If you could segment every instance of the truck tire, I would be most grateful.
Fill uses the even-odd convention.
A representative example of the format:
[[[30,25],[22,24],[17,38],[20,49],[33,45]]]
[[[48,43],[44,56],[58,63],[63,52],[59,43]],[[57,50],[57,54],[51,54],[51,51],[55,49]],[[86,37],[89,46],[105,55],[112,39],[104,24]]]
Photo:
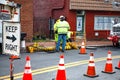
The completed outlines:
[[[119,43],[117,43],[113,42],[113,46],[115,47],[118,47],[119,45]]]

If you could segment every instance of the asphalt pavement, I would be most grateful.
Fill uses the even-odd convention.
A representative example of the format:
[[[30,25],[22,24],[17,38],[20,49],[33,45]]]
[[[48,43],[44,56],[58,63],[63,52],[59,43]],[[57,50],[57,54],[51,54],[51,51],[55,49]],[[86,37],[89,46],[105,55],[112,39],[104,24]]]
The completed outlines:
[[[25,61],[26,56],[30,56],[31,60],[31,65],[33,77],[33,80],[52,80],[52,78],[55,78],[57,71],[58,67],[59,59],[60,54],[64,54],[65,59],[66,75],[69,80],[120,80],[120,76],[119,78],[120,73],[119,70],[114,69],[114,71],[117,73],[113,74],[107,74],[100,72],[105,69],[104,68],[108,51],[109,50],[113,51],[112,52],[113,64],[113,68],[118,65],[118,61],[120,58],[120,54],[119,56],[120,49],[115,47],[111,47],[112,45],[113,44],[109,41],[90,41],[86,42],[86,44],[87,48],[85,49],[87,50],[87,54],[83,55],[77,54],[79,53],[79,49],[75,50],[66,50],[65,53],[60,52],[50,53],[44,52],[26,53],[21,53],[20,58],[20,59],[14,61],[14,76],[15,80],[21,80],[24,72],[26,60]],[[10,67],[9,56],[7,55],[0,54],[0,80],[8,80],[10,71],[9,69]],[[88,67],[89,53],[90,53],[93,52],[94,54],[95,60],[96,74],[100,76],[99,77],[93,78],[91,78],[83,76],[83,74],[86,74],[87,68]],[[45,46],[55,46],[55,42],[41,42],[38,44],[41,44]],[[78,46],[81,46],[81,42],[76,42]],[[30,45],[34,43],[28,43],[28,42],[25,44]]]
[[[69,50],[65,51],[64,56],[65,60],[66,74],[67,72],[66,77],[70,80],[120,80],[120,76],[119,78],[120,73],[119,70],[113,69],[116,73],[112,74],[107,74],[100,72],[104,70],[105,62],[106,64],[106,59],[108,51],[109,50],[113,51],[112,52],[112,56],[113,68],[116,66],[117,66],[120,56],[119,54],[120,50],[119,48],[109,47],[99,47],[96,49],[85,49],[87,50],[87,54],[83,55],[77,53],[79,53],[79,50]],[[41,52],[37,52],[35,53],[21,53],[20,59],[14,61],[14,76],[15,80],[21,80],[24,72],[26,60],[25,61],[26,56],[30,56],[31,66],[33,78],[33,80],[52,80],[52,78],[55,78],[57,71],[60,57],[59,59],[59,57],[62,52],[53,53]],[[0,59],[1,63],[0,68],[0,80],[9,80],[9,56],[7,55],[0,55]],[[90,52],[94,52],[95,64],[96,70],[96,74],[100,76],[95,78],[90,78],[82,75],[86,73],[88,65],[89,55]],[[6,78],[7,76],[7,79],[4,79]],[[3,76],[4,78],[2,78]]]

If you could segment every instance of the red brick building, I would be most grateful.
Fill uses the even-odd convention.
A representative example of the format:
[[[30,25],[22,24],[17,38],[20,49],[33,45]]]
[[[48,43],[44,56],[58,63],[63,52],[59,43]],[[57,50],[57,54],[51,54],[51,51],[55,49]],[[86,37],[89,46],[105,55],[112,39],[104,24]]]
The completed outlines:
[[[51,31],[49,30],[53,30],[53,28],[52,26],[54,21],[59,18],[60,15],[64,15],[67,19],[67,20],[70,24],[71,28],[71,32],[72,31],[76,32],[76,36],[83,38],[83,36],[88,40],[100,40],[107,39],[108,34],[109,36],[110,29],[112,25],[111,21],[115,19],[116,18],[118,18],[118,21],[120,21],[120,8],[113,8],[112,4],[108,3],[105,3],[104,0],[27,0],[23,1],[19,0],[14,0],[14,1],[19,3],[22,4],[21,11],[21,18],[22,30],[23,32],[27,32],[27,39],[31,40],[33,36],[42,35],[46,36],[47,37],[53,36]]]
[[[33,34],[33,0],[10,0],[8,1],[13,1],[17,3],[21,4],[21,14],[20,12],[21,19],[20,23],[21,21],[21,32],[26,32],[27,34],[26,40],[30,40],[28,41],[32,40]]]

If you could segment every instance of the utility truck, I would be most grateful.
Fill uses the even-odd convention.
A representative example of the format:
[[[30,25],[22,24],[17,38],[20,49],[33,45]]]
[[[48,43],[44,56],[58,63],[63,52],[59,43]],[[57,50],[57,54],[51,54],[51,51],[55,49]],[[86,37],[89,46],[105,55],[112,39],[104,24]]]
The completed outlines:
[[[113,44],[113,46],[118,47],[120,44],[120,23],[116,23],[118,24],[114,24],[111,29],[110,32],[110,37],[109,35],[108,40],[111,40]]]

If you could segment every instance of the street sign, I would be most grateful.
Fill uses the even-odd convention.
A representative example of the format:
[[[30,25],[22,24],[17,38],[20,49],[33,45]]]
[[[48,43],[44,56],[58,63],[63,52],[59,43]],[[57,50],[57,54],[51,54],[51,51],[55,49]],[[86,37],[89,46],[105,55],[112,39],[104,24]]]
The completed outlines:
[[[18,22],[9,22],[5,21],[4,23],[3,21],[3,54],[15,55],[19,56],[20,52],[20,30],[21,32],[20,23]]]

